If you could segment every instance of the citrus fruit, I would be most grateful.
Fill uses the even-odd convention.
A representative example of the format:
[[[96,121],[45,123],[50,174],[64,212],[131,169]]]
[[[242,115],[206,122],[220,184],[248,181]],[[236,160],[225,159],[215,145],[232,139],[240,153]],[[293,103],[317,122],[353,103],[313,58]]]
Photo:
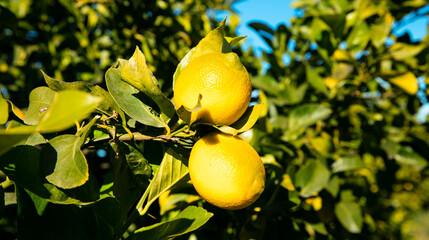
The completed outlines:
[[[195,58],[183,69],[176,81],[174,87],[174,99],[176,110],[183,106],[187,109],[194,109],[198,104],[199,98],[201,94],[200,107],[199,109],[191,113],[191,123],[197,121],[219,125],[229,125],[235,122],[246,110],[250,101],[252,88],[250,79],[247,71],[240,61],[239,57],[234,53],[225,53],[213,52]]]
[[[265,171],[264,166],[258,154],[250,144],[239,137],[221,133],[213,132],[203,137],[196,142],[191,152],[188,168],[191,180],[197,192],[207,201],[212,204],[221,208],[234,210],[244,208],[256,201],[263,191],[265,184]]]

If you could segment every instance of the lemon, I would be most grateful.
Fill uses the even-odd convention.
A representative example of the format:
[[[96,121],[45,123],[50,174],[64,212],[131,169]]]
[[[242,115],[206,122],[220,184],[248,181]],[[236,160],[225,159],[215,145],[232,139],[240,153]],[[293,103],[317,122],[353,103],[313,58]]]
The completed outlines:
[[[194,109],[198,104],[199,95],[201,95],[200,108],[191,114],[191,123],[197,121],[219,125],[229,125],[235,122],[246,110],[250,101],[252,88],[250,79],[247,71],[240,61],[238,56],[234,53],[225,53],[213,52],[195,58],[183,69],[176,81],[174,87],[174,99],[176,110],[183,106],[188,109]]]
[[[265,183],[265,171],[264,166],[258,154],[250,144],[239,137],[216,132],[212,132],[197,141],[191,151],[188,168],[191,180],[197,192],[208,202],[218,207],[232,210],[245,208],[254,202],[260,196],[264,189]]]

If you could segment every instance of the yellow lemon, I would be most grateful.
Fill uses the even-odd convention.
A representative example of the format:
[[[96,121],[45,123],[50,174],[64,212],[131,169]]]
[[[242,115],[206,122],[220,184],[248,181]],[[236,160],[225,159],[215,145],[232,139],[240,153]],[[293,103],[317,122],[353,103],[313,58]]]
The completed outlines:
[[[244,208],[256,201],[263,191],[265,184],[265,170],[261,159],[258,154],[250,144],[239,137],[216,132],[212,132],[198,140],[191,151],[188,168],[191,180],[197,192],[207,201],[212,204],[221,208],[234,210]]]
[[[229,125],[235,122],[246,110],[250,101],[252,88],[250,79],[247,71],[240,61],[239,57],[234,53],[225,53],[213,52],[198,57],[192,60],[182,71],[176,81],[174,87],[174,99],[176,110],[183,106],[188,109],[194,109],[198,104],[199,97],[201,94],[200,109],[191,113],[191,123],[197,121],[219,125]]]

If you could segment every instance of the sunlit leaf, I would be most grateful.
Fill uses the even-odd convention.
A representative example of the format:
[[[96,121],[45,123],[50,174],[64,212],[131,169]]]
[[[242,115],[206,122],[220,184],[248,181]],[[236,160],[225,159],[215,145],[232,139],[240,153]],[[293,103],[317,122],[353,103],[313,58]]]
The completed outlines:
[[[8,119],[9,115],[9,109],[8,104],[6,100],[2,98],[1,93],[0,96],[0,125],[2,125],[6,123]]]
[[[363,219],[361,209],[358,203],[347,201],[341,201],[335,205],[335,214],[342,225],[345,229],[352,233],[360,233],[362,229],[363,225]]]
[[[413,95],[417,93],[418,89],[418,82],[416,77],[412,72],[408,72],[404,74],[390,79],[390,82],[401,88],[406,92],[409,94]]]
[[[174,237],[182,235],[186,233],[191,232],[197,229],[206,223],[213,215],[202,208],[193,206],[189,206],[177,215],[169,220],[146,227],[141,228],[136,231],[131,239],[170,239]]]
[[[157,116],[152,112],[152,108],[143,103],[136,95],[139,93],[139,90],[127,83],[121,80],[120,73],[120,69],[116,68],[110,68],[106,73],[106,84],[109,91],[115,101],[129,116],[143,124],[155,127],[163,128],[168,126]]]
[[[188,159],[181,155],[171,148],[169,148],[166,152],[159,168],[147,189],[137,205],[137,209],[141,215],[145,214],[149,208],[152,203],[164,192],[168,190],[176,183],[188,174],[187,163]]]
[[[45,164],[45,170],[47,174],[46,179],[51,183],[61,188],[68,189],[77,187],[83,185],[88,180],[89,174],[86,159],[80,148],[84,141],[82,138],[72,135],[61,135],[50,140],[49,143],[50,149],[47,151],[46,155],[48,159]]]
[[[300,195],[304,197],[309,197],[322,190],[328,183],[330,176],[330,172],[323,164],[316,160],[311,160],[304,166],[300,168],[295,177],[295,184],[300,190]]]
[[[330,116],[332,110],[329,108],[322,105],[316,104],[303,104],[293,109],[290,113],[288,119],[288,132],[292,132],[300,130],[300,131],[304,130],[317,122],[325,119]]]
[[[122,80],[128,83],[142,92],[148,96],[157,104],[161,111],[161,116],[165,116],[164,119],[166,121],[174,115],[175,111],[174,107],[171,101],[164,95],[159,87],[158,81],[149,69],[147,65],[145,57],[137,46],[133,55],[123,66],[120,72],[120,76]]]
[[[350,171],[362,168],[364,167],[364,163],[363,162],[360,158],[356,157],[343,157],[341,158],[336,160],[332,165],[332,169],[333,173],[346,171]]]
[[[262,110],[264,106],[261,104],[257,104],[248,108],[244,114],[235,122],[232,125],[228,126],[223,126],[219,128],[221,131],[230,134],[235,135],[239,133],[244,132],[250,129],[251,129],[258,119]]]
[[[55,95],[55,91],[52,90],[46,87],[39,87],[34,89],[33,89],[31,93],[29,98],[30,104],[24,118],[24,122],[27,124],[32,125],[37,125],[44,116],[45,115],[48,108],[52,103],[54,101]]]

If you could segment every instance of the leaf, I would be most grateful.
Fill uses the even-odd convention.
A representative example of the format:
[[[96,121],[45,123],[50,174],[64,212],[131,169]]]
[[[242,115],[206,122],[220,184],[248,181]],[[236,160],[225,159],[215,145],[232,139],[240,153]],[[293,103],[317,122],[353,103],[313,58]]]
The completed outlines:
[[[360,233],[362,229],[363,223],[363,219],[360,206],[357,203],[349,201],[341,201],[335,205],[335,214],[342,225],[345,229],[351,233]]]
[[[297,107],[292,110],[291,111],[288,118],[288,131],[304,130],[318,121],[324,120],[329,117],[332,112],[331,109],[322,105],[309,103],[310,104],[304,104]]]
[[[328,92],[328,90],[325,85],[323,78],[313,69],[311,69],[309,65],[306,65],[306,77],[307,81],[313,88],[319,92],[324,93]]]
[[[320,191],[328,184],[330,176],[330,172],[323,164],[316,160],[310,160],[304,167],[300,168],[295,177],[295,183],[296,187],[300,188],[300,195],[303,197],[309,197]]]
[[[275,96],[279,94],[279,82],[271,76],[267,75],[257,75],[259,76],[252,77],[252,85],[256,88],[262,89],[265,92]]]
[[[342,157],[334,162],[332,165],[332,169],[333,173],[348,171],[356,170],[364,167],[364,163],[363,162],[360,158],[356,157]]]
[[[24,118],[24,122],[29,125],[37,125],[44,116],[45,115],[48,108],[52,103],[54,101],[55,95],[55,91],[52,90],[46,87],[39,87],[32,90],[29,97],[29,106]]]
[[[88,116],[98,104],[102,99],[81,91],[71,90],[64,90],[66,91],[56,92],[54,100],[42,119],[37,126],[36,131],[41,132],[55,132],[63,130],[68,128],[74,125],[76,121],[80,121]]]
[[[23,141],[31,135],[29,133],[15,134],[7,134],[3,132],[0,131],[0,155],[4,154],[14,146],[18,144]]]
[[[191,60],[193,54],[195,50],[195,48],[192,48],[182,59],[176,68],[176,69],[173,75],[173,88],[174,90],[175,83],[181,72],[189,63]]]
[[[146,59],[144,55],[137,46],[132,57],[125,63],[120,72],[120,76],[122,80],[128,83],[142,92],[148,96],[157,104],[161,111],[161,115],[165,121],[171,119],[175,112],[174,106],[170,100],[163,94],[159,87],[158,81],[157,80],[147,66]]]
[[[154,127],[163,128],[168,128],[168,126],[157,116],[152,112],[152,108],[142,102],[136,95],[139,91],[134,87],[127,83],[121,80],[120,73],[122,68],[110,68],[106,73],[106,84],[109,92],[115,101],[129,116],[143,124]]]
[[[9,109],[7,101],[0,95],[0,125],[4,125],[7,121],[9,116]]]
[[[261,104],[257,104],[247,108],[247,109],[243,115],[235,122],[232,125],[228,126],[223,126],[219,128],[222,132],[234,135],[236,135],[239,133],[244,132],[250,129],[251,129],[258,119],[262,111],[264,106]]]
[[[79,199],[68,197],[65,193],[46,181],[41,172],[40,165],[40,150],[31,146],[17,146],[4,155],[0,157],[0,168],[16,185],[25,189],[53,203],[70,204],[78,204],[82,203]]]
[[[217,28],[209,32],[198,44],[193,51],[193,53],[191,57],[191,61],[203,55],[213,52],[219,52],[226,53],[231,52],[231,47],[224,37],[224,31],[226,19],[226,17],[219,25]]]
[[[347,46],[347,48],[353,51],[355,53],[364,50],[369,41],[371,36],[370,34],[371,32],[366,22],[364,21],[359,21],[358,23],[354,25],[351,31],[346,40]]]
[[[63,189],[71,189],[82,185],[89,179],[88,167],[86,159],[80,148],[84,141],[85,140],[74,135],[61,135],[54,138],[49,141],[47,149],[45,149],[44,169],[47,173],[46,179],[51,183]]]
[[[189,206],[177,215],[169,220],[162,222],[146,227],[141,228],[136,231],[131,239],[170,239],[193,231],[204,225],[213,215],[212,213],[208,212],[202,208],[193,206]]]
[[[393,78],[390,78],[390,82],[394,84],[402,89],[407,93],[413,95],[414,95],[417,93],[418,89],[418,82],[416,77],[412,72],[408,72],[404,74]]]
[[[401,146],[396,153],[395,155],[394,153],[394,158],[398,163],[406,165],[409,165],[417,169],[417,170],[421,170],[427,166],[428,164],[427,160],[424,158],[410,147],[405,147]]]
[[[231,45],[229,46],[233,46],[242,40],[246,38],[246,36],[239,36],[237,37],[225,37],[226,41]]]
[[[155,175],[136,207],[140,214],[140,215],[144,215],[148,210],[151,204],[164,192],[168,190],[181,179],[188,174],[187,161],[188,159],[181,155],[171,148],[169,148],[166,152],[158,170]]]
[[[424,44],[416,45],[412,45],[404,43],[398,42],[394,43],[389,49],[389,51],[391,55],[395,60],[399,60],[399,61],[416,56],[418,54],[426,47]]]
[[[108,92],[102,88],[98,86],[94,86],[84,81],[68,82],[57,80],[52,78],[47,75],[42,71],[45,81],[50,88],[55,91],[72,90],[79,90],[87,92],[99,97],[103,99],[96,108],[96,109],[102,112],[107,115],[112,115],[115,110],[121,118],[124,126],[126,125],[126,120],[124,112],[122,110],[116,103]]]

